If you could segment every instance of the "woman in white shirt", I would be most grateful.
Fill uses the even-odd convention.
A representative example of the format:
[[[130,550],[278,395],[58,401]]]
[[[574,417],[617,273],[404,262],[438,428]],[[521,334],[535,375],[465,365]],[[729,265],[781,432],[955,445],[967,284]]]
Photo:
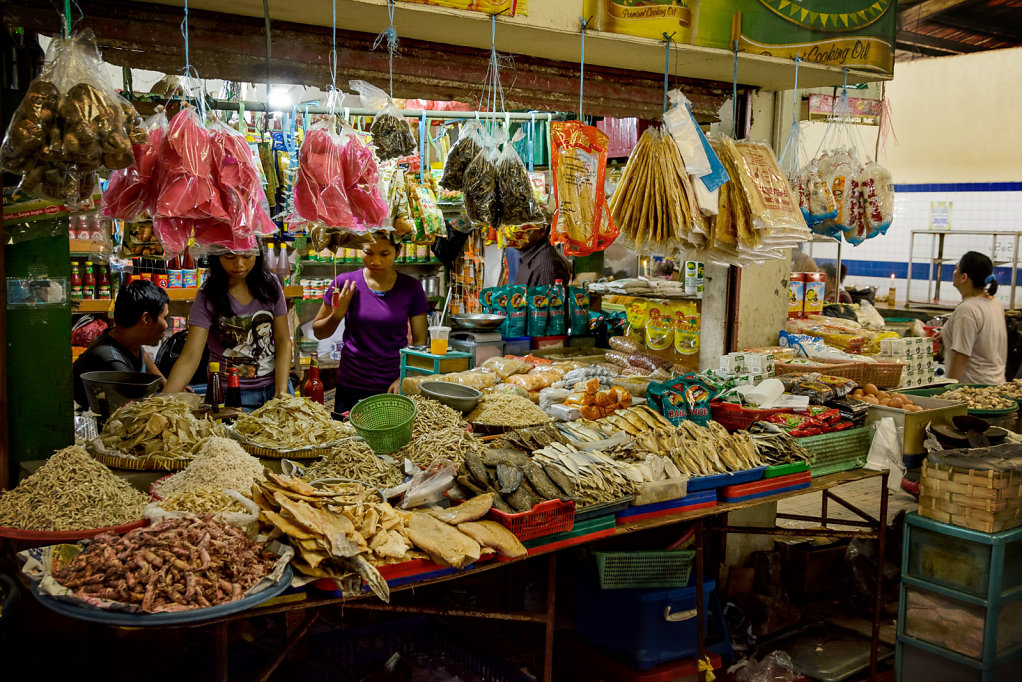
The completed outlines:
[[[962,295],[962,300],[941,330],[941,338],[946,349],[947,376],[967,384],[1000,384],[1004,382],[1007,351],[1007,337],[1003,305],[993,297],[998,288],[991,259],[977,252],[971,251],[962,256],[953,273],[953,285]]]

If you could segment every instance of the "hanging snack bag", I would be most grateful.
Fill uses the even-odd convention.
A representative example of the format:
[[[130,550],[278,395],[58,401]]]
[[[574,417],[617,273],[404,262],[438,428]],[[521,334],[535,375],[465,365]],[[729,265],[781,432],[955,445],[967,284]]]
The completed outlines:
[[[500,225],[514,226],[531,225],[544,222],[544,217],[537,201],[528,172],[512,143],[503,143],[496,160],[496,171],[497,189],[502,206]],[[516,137],[525,135],[523,130],[519,129]],[[493,227],[499,226],[494,222]]]
[[[885,234],[893,220],[894,212],[894,196],[893,181],[890,171],[876,163],[870,162],[865,164],[859,174],[859,184],[863,205],[864,221],[867,229],[866,238],[871,238],[879,234]]]
[[[550,122],[554,198],[557,208],[553,218],[552,239],[553,243],[563,243],[565,255],[589,255],[599,248],[599,244],[608,245],[616,238],[618,231],[606,206],[605,179],[609,138],[601,131],[578,121]]]
[[[375,116],[370,129],[378,158],[383,161],[408,155],[416,151],[417,145],[410,126],[387,93],[371,84],[360,80],[355,80],[348,83],[353,91],[358,92],[365,107],[379,110]]]
[[[440,182],[442,188],[453,191],[461,191],[464,185],[465,171],[478,154],[488,146],[486,138],[488,137],[480,121],[469,121],[461,130],[457,141],[449,151]]]
[[[836,218],[838,213],[838,206],[831,186],[824,181],[816,164],[811,163],[804,169],[800,180],[800,184],[804,192],[808,211],[806,218],[808,224],[812,227],[829,220]]]
[[[478,227],[499,227],[502,220],[502,208],[497,186],[497,168],[496,164],[500,153],[495,140],[493,145],[480,151],[469,165],[464,174],[465,180],[463,188],[466,215],[471,222]]]
[[[493,298],[496,287],[489,287],[481,289],[479,298],[482,308],[482,312],[486,314],[494,314],[495,306]],[[498,313],[503,315],[503,310]]]
[[[547,334],[551,336],[558,336],[565,335],[567,331],[567,325],[565,311],[564,288],[561,286],[553,285],[548,288],[548,305]]]
[[[780,169],[772,150],[766,144],[748,141],[736,142],[724,137],[723,143],[735,165],[737,176],[733,178],[744,195],[751,213],[753,227],[758,230],[765,229],[806,229],[806,223],[789,183]]]
[[[494,313],[505,315],[505,319],[500,328],[501,336],[507,338],[513,338],[517,335],[511,333],[510,324],[511,317],[508,307],[509,292],[506,286],[493,287],[493,292],[491,296],[491,301]],[[523,334],[517,336],[523,336]]]
[[[150,209],[155,198],[155,179],[159,154],[169,123],[160,106],[158,112],[144,122],[142,128],[145,135],[145,139],[133,144],[133,155],[135,162],[132,166],[112,172],[107,187],[102,196],[102,206],[105,216],[127,221],[135,220],[144,211]]]
[[[695,303],[689,302],[675,303],[672,310],[675,328],[674,343],[676,356],[690,356],[699,354],[700,342],[701,317]]]
[[[590,303],[588,292],[584,287],[570,287],[568,299],[569,318],[569,336],[587,336],[590,329],[589,310]]]
[[[533,337],[540,337],[547,336],[548,309],[549,303],[547,286],[536,286],[527,288],[528,330],[528,336]]]
[[[380,171],[371,149],[367,146],[358,132],[349,125],[343,124],[341,132],[342,144],[340,157],[345,181],[345,187],[353,218],[352,230],[360,232],[381,227],[390,219],[390,209],[383,198],[380,188]]]
[[[505,306],[507,317],[507,326],[508,336],[513,338],[524,337],[528,335],[528,314],[529,310],[527,296],[527,290],[525,286],[512,285],[505,287],[507,294]]]
[[[649,302],[645,331],[645,345],[648,350],[654,353],[672,352],[674,340],[674,325],[669,304],[657,302]]]
[[[295,223],[314,222],[329,227],[351,228],[355,222],[346,189],[346,183],[341,160],[343,139],[333,130],[333,124],[327,121],[320,121],[306,132],[299,154],[299,166],[294,191],[295,213],[299,219]]]
[[[648,317],[648,313],[649,301],[637,298],[627,304],[626,313],[628,324],[625,335],[645,348],[645,329]]]

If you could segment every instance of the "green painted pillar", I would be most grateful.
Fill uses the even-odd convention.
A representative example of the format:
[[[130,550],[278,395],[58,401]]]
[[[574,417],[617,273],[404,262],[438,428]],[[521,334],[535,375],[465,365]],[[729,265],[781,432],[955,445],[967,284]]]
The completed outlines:
[[[9,446],[12,483],[17,479],[19,462],[46,458],[56,450],[70,445],[74,439],[71,364],[71,311],[69,295],[66,304],[31,307],[4,307],[7,324],[7,361],[6,373],[8,404]],[[28,278],[32,272],[44,271],[48,277],[68,279],[70,272],[70,259],[67,218],[33,221],[29,237],[15,243],[5,240],[6,278]]]

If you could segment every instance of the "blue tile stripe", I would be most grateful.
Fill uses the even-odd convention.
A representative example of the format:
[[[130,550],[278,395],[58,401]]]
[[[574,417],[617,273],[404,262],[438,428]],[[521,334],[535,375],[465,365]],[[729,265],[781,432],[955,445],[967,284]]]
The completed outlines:
[[[895,193],[928,192],[979,192],[988,191],[992,192],[1017,191],[1022,191],[1022,182],[994,182],[990,183],[944,183],[922,184],[894,184]]]
[[[908,264],[904,262],[890,261],[856,260],[842,259],[842,264],[848,267],[848,276],[874,277],[889,278],[893,273],[897,279],[903,280],[907,278],[908,272]],[[925,280],[929,279],[930,267],[929,262],[914,262],[912,280]],[[1011,281],[1011,267],[996,267],[995,274],[1000,285],[1008,285]],[[940,266],[940,280],[950,282],[955,267],[955,263],[945,263]],[[815,262],[819,265],[826,263],[834,263],[836,259],[816,258]],[[1022,268],[1018,269],[1017,281],[1022,281]]]

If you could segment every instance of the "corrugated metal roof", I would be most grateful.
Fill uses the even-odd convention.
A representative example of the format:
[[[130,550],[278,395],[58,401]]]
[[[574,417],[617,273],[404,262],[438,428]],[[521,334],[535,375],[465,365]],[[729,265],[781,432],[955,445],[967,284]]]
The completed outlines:
[[[898,4],[899,16],[896,59],[901,60],[923,57],[942,56],[1022,46],[1022,0],[903,0]]]

